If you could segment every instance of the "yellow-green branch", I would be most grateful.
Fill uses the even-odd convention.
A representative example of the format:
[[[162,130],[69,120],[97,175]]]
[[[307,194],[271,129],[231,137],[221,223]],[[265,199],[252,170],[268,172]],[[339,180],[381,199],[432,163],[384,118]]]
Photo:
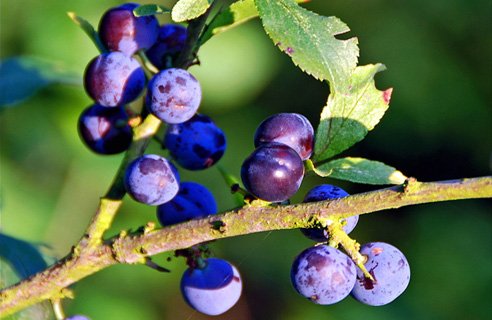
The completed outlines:
[[[91,246],[78,246],[66,257],[46,270],[0,292],[1,303],[0,314],[6,316],[38,302],[63,296],[64,289],[83,278],[112,265],[120,263],[144,263],[146,257],[163,252],[186,248],[205,241],[260,232],[276,230],[309,227],[317,220],[335,219],[411,205],[443,201],[478,198],[492,198],[492,177],[486,177],[427,183],[409,180],[403,185],[355,195],[336,200],[281,206],[266,207],[253,205],[209,217],[155,230],[149,225],[142,231],[130,234],[123,234],[99,243],[93,242]],[[218,221],[222,222],[220,230],[214,227]]]

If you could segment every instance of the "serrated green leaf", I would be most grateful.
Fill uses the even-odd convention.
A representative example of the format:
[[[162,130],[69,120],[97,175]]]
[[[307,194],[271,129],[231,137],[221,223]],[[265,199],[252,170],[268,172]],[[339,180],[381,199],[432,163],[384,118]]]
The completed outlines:
[[[9,263],[20,278],[25,278],[45,269],[47,265],[41,254],[37,248],[28,242],[11,237],[4,234],[0,233],[0,257]]]
[[[167,13],[171,12],[171,10],[163,6],[155,4],[145,4],[139,6],[133,10],[133,12],[134,16],[138,17],[154,15],[159,14]]]
[[[82,77],[66,70],[56,63],[42,59],[33,57],[15,57],[1,61],[0,66],[0,106],[11,106],[21,102],[27,99],[33,95],[39,90],[49,85],[56,84],[82,85]]]
[[[200,16],[205,13],[210,6],[212,1],[210,0],[179,0],[172,9],[171,16],[173,21],[178,22],[182,22],[194,19]]]
[[[228,7],[218,13],[207,27],[207,28],[200,40],[200,45],[204,44],[207,41],[213,36],[231,29],[259,16],[255,5],[254,0],[241,0],[233,3]],[[311,0],[296,0],[297,3],[304,3]]]
[[[404,183],[406,176],[396,169],[381,162],[360,158],[348,157],[330,161],[315,168],[314,170],[319,176],[327,177],[359,183],[379,185],[392,184],[400,184]]]
[[[108,51],[107,49],[101,41],[99,35],[96,31],[94,27],[85,19],[77,15],[73,12],[67,12],[67,14],[71,20],[83,30],[89,37],[93,42],[97,48],[101,53],[104,53]]]
[[[348,26],[336,17],[324,17],[298,6],[293,0],[255,0],[256,5],[265,30],[276,45],[292,58],[293,62],[305,72],[320,80],[329,80],[335,90],[349,78],[356,66],[359,52],[356,38],[351,38],[347,40],[340,40],[335,38],[336,35],[344,34],[349,31]]]
[[[331,93],[321,115],[320,123],[317,129],[313,160],[316,163],[324,161],[345,150],[364,138],[368,132],[377,125],[387,109],[391,95],[392,89],[381,91],[375,87],[374,78],[376,73],[385,69],[384,65],[381,64],[358,66],[347,83]]]

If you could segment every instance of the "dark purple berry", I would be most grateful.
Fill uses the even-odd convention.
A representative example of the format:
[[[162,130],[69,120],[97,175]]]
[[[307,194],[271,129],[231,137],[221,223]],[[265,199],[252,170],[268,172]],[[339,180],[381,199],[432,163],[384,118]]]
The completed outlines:
[[[148,90],[146,98],[146,104],[150,112],[166,123],[175,124],[184,122],[190,119],[197,111],[201,101],[201,88],[199,82],[190,73],[183,69],[171,68],[162,71],[155,75],[150,81],[148,85]]]
[[[102,41],[110,51],[119,51],[129,56],[133,55],[137,51],[141,49],[149,49],[156,41],[159,30],[159,26],[158,21],[155,16],[149,16],[135,17],[132,11],[140,5],[133,3],[127,3],[111,9],[105,12],[99,24],[99,34]]]
[[[304,199],[304,203],[321,201],[331,199],[343,198],[350,195],[348,193],[339,187],[327,184],[323,184],[315,187],[310,190],[306,195]],[[326,230],[321,228],[313,228],[305,229],[301,229],[301,231],[305,236],[315,241],[320,242],[326,242],[329,236]],[[348,235],[355,227],[359,219],[359,216],[353,216],[346,219],[341,220],[344,221],[343,229]]]
[[[303,162],[295,150],[286,145],[278,143],[263,144],[255,150],[243,163],[241,169],[241,177],[245,188],[255,196],[266,201],[277,202],[281,202],[286,200],[296,193],[300,186],[303,179],[304,171]]]
[[[78,128],[79,134],[84,143],[94,152],[100,154],[116,154],[127,150],[132,141],[132,129],[128,123],[128,116],[122,107],[114,108],[109,108],[94,104],[83,111],[78,120]]]
[[[177,124],[172,124],[168,126],[164,139],[164,144],[175,161],[184,168],[191,170],[198,170],[205,169],[213,165],[220,160],[224,153],[226,148],[226,139],[222,130],[207,116],[201,114],[197,114],[189,120],[183,123]]]
[[[403,293],[410,281],[410,270],[408,262],[402,252],[393,246],[389,244],[381,242],[374,242],[363,245],[360,250],[360,253],[368,258],[364,265],[374,279],[373,281],[365,277],[361,270],[357,268],[357,281],[351,293],[355,299],[365,304],[373,306],[380,306],[390,303]]]
[[[160,70],[164,69],[171,68],[184,47],[187,37],[187,29],[183,26],[175,24],[165,24],[160,27],[158,37],[156,42],[146,53],[149,60]]]
[[[177,195],[172,200],[157,207],[157,217],[162,226],[167,226],[217,213],[217,204],[212,194],[206,187],[194,182],[182,182]]]
[[[131,57],[128,57],[120,52],[113,52],[102,54],[91,60],[85,71],[84,80],[85,88],[89,96],[102,106],[111,107],[126,104],[136,99],[140,94],[145,86],[145,74],[138,61]]]
[[[325,305],[333,304],[342,300],[351,292],[356,280],[356,269],[355,265],[349,257],[335,248],[325,245],[319,245],[304,250],[294,261],[291,271],[291,280],[294,287],[300,294],[315,303]]]
[[[223,313],[233,307],[240,297],[242,289],[242,281],[239,273],[236,268],[225,260],[214,258],[209,258],[205,260],[205,266],[202,268],[188,268],[184,273],[181,280],[181,290],[184,298],[189,305],[196,310],[207,315],[218,315]]]
[[[271,116],[263,121],[256,130],[254,139],[255,147],[259,146],[266,143],[275,142],[286,144],[292,148],[298,153],[302,160],[308,159],[311,155],[313,148],[313,142],[314,130],[307,118],[300,114],[294,113],[280,113]]]
[[[179,175],[173,165],[164,158],[157,155],[152,155],[144,155],[138,158],[131,163],[126,170],[125,177],[125,186],[128,193],[136,201],[150,205],[159,205],[169,201],[178,193],[179,187]]]

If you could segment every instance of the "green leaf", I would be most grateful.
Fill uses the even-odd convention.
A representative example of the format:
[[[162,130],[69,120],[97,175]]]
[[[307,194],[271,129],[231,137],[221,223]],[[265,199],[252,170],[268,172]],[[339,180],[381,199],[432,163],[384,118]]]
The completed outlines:
[[[200,16],[205,13],[211,4],[212,0],[179,0],[172,9],[171,16],[173,21],[178,22],[182,22],[194,19]]]
[[[47,265],[41,254],[37,248],[28,242],[11,237],[4,234],[0,233],[0,257],[9,263],[17,274],[19,278],[23,279],[45,269]]]
[[[218,13],[207,27],[205,31],[200,40],[200,44],[204,44],[208,40],[214,35],[228,30],[258,16],[258,13],[254,4],[253,0],[241,0],[231,4],[230,6],[223,10]]]
[[[393,89],[388,89],[384,91],[377,90],[374,83],[374,77],[376,73],[385,69],[384,65],[380,64],[357,67],[348,82],[337,90],[332,92],[328,98],[327,104],[322,111],[320,122],[316,132],[316,137],[313,160],[316,163],[324,161],[345,150],[364,138],[368,132],[377,125],[387,109],[391,95]]]
[[[329,80],[333,89],[337,89],[352,73],[356,66],[359,52],[356,38],[351,38],[347,40],[340,40],[335,38],[336,35],[344,34],[349,31],[348,26],[336,17],[323,17],[299,6],[292,0],[255,0],[256,5],[265,30],[276,45],[292,58],[293,62],[305,72],[320,80]]]
[[[67,12],[67,14],[71,20],[83,30],[89,37],[93,42],[100,52],[103,53],[108,52],[107,48],[104,45],[101,41],[99,35],[94,28],[88,21],[81,17],[76,15],[74,12]]]
[[[327,177],[359,183],[379,185],[392,184],[402,184],[406,180],[406,176],[396,169],[381,162],[360,158],[347,157],[330,161],[315,168],[314,170],[319,176]]]
[[[15,57],[4,60],[0,63],[0,106],[10,106],[22,102],[35,94],[39,90],[51,84],[57,84],[82,85],[82,77],[66,70],[56,63],[38,58],[30,57]]]
[[[207,27],[200,40],[200,45],[204,44],[207,41],[213,36],[231,29],[254,18],[258,17],[258,12],[255,5],[254,0],[241,0],[233,3],[228,7],[222,10],[218,13]],[[297,3],[304,3],[311,0],[296,0]]]
[[[153,15],[157,14],[161,14],[171,12],[171,10],[163,6],[155,4],[143,4],[145,5],[141,5],[133,10],[133,14],[137,17]]]

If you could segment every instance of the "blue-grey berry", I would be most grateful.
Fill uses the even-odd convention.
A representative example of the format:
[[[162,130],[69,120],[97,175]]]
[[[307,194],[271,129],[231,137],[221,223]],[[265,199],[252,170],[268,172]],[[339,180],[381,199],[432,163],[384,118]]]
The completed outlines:
[[[178,193],[172,200],[157,207],[157,217],[162,226],[167,226],[217,213],[217,204],[211,192],[203,185],[193,182],[182,182]]]
[[[373,242],[362,245],[359,253],[366,256],[367,260],[364,265],[369,272],[373,277],[374,281],[365,277],[361,270],[357,268],[357,281],[351,293],[355,299],[365,304],[373,306],[380,306],[390,303],[403,293],[410,281],[410,268],[407,260],[400,250],[389,244],[381,242]]]
[[[148,89],[146,99],[146,104],[149,111],[164,122],[172,124],[181,123],[190,119],[198,110],[201,100],[201,88],[197,79],[190,73],[184,69],[170,68],[162,71],[155,75],[150,81],[148,85]]]
[[[175,167],[163,157],[156,155],[148,154],[140,157],[133,161],[128,167],[125,174],[125,186],[128,193],[136,201],[150,205],[159,205],[169,201],[178,193],[179,187],[179,176]]]
[[[112,107],[124,105],[136,99],[144,89],[146,80],[144,71],[137,60],[120,52],[116,51],[115,52],[105,53],[98,56],[91,60],[85,71],[84,78],[84,86],[89,96],[99,104],[106,107]]]
[[[207,315],[218,315],[225,312],[234,306],[241,296],[242,286],[242,281],[238,270],[231,264],[224,260],[216,258],[209,258],[205,260],[205,266],[202,268],[188,268],[182,276],[181,285],[181,290],[184,298],[189,305],[196,310]]]
[[[292,266],[291,273],[291,278],[293,286],[301,295],[315,303],[325,305],[333,304],[340,301],[350,294],[356,280],[356,268],[354,263],[347,255],[332,247],[325,245],[318,245],[304,250],[295,260]]]
[[[200,170],[208,168],[217,163],[222,157],[226,148],[226,138],[224,132],[207,116],[200,114],[196,114],[186,122],[178,124],[172,124],[168,126],[164,139],[164,145],[169,151],[173,159],[181,166],[189,170]]]

